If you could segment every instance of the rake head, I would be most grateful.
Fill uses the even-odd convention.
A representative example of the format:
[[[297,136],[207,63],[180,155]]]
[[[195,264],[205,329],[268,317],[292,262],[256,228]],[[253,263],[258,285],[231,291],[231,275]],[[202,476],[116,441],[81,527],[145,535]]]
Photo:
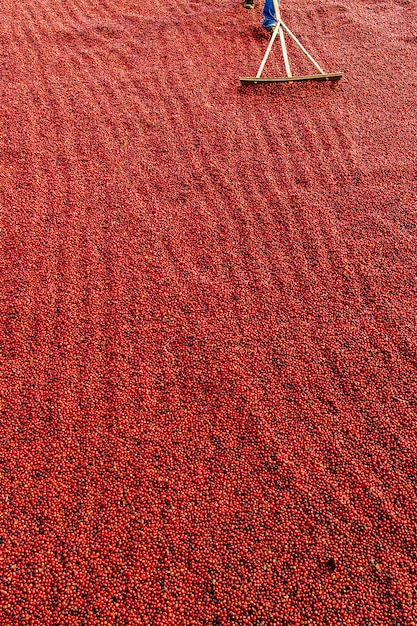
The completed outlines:
[[[337,82],[342,78],[343,74],[339,72],[335,73],[327,73],[312,75],[301,76],[281,77],[274,78],[260,77],[241,77],[240,81],[242,85],[246,85],[262,83],[281,83],[285,82],[287,83],[305,81],[326,81]]]

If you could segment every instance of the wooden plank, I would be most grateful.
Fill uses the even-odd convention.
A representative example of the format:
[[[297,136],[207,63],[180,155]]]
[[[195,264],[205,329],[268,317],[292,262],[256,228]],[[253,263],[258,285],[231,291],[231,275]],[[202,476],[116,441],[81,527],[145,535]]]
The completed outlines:
[[[323,74],[311,75],[303,76],[281,77],[276,78],[246,77],[239,78],[242,85],[248,85],[252,84],[284,82],[317,81],[328,81],[335,82],[339,80],[344,75],[341,73],[327,73]]]

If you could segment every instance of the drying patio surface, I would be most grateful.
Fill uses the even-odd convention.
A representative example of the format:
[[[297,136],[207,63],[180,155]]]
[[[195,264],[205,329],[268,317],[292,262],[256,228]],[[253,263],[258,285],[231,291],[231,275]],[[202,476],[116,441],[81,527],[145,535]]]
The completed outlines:
[[[254,76],[268,43],[260,26],[261,4],[246,12],[240,1],[63,0],[0,0],[0,621],[3,626],[410,626],[417,624],[417,420],[416,10],[414,1],[283,1],[282,19],[326,70],[345,73],[336,87],[326,83],[240,86],[239,76]],[[278,45],[264,71],[265,76],[283,75]],[[289,43],[290,59],[298,73],[311,70]]]

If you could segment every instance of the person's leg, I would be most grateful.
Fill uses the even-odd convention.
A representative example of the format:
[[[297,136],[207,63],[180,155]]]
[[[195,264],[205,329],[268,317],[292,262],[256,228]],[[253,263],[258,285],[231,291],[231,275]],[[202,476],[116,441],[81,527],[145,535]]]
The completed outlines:
[[[262,22],[262,26],[267,29],[272,26],[276,26],[276,18],[273,0],[265,0],[264,4],[263,13],[264,18]],[[278,5],[280,1],[278,0]]]

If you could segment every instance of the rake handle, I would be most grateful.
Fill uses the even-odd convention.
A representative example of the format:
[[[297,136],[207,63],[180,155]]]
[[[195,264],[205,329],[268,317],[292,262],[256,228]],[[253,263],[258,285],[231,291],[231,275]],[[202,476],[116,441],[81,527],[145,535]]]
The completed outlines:
[[[288,56],[283,29],[281,25],[282,23],[280,15],[278,0],[273,0],[273,4],[277,23],[274,31],[259,69],[256,77],[259,78],[261,75],[272,48],[274,42],[276,38],[277,34],[279,34],[281,47],[283,56],[286,73],[287,77],[290,78],[292,77]]]

